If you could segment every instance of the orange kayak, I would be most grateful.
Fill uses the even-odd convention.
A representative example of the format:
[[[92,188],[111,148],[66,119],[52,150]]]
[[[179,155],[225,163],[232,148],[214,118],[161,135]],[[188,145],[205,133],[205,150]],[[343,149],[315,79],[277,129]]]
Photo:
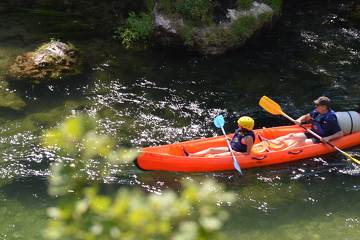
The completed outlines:
[[[197,152],[212,147],[227,147],[224,136],[218,136],[216,137],[206,138],[166,145],[144,148],[135,162],[140,169],[147,170],[175,171],[178,172],[208,172],[217,171],[234,170],[233,161],[231,156],[219,157],[187,157],[184,152],[184,148],[189,153]],[[292,126],[285,126],[259,129],[255,130],[256,138],[254,150],[249,156],[241,153],[236,153],[237,159],[242,169],[261,167],[270,165],[286,163],[319,156],[330,153],[335,152],[333,148],[323,143],[289,147],[285,147],[279,146],[279,149],[273,148],[264,150],[264,142],[259,139],[265,139],[269,140],[292,133],[305,132],[301,127],[294,125]],[[332,141],[337,146],[342,149],[360,145],[360,132],[357,132]],[[227,136],[231,138],[232,134]]]

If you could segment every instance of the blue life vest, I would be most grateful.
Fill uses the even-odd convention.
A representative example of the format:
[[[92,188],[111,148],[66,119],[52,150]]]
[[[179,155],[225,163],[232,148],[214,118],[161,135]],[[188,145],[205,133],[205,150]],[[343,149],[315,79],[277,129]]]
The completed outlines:
[[[340,131],[341,131],[341,129],[338,123],[336,114],[333,110],[329,110],[326,114],[321,114],[317,111],[315,110],[310,113],[312,125],[312,130],[322,137],[326,137],[334,134]]]
[[[252,137],[253,139],[253,143],[255,140],[255,135],[253,131],[249,131],[247,132],[243,135],[240,128],[236,130],[234,135],[231,141],[231,146],[234,151],[239,152],[247,152],[247,146],[245,141],[244,141],[246,137]]]

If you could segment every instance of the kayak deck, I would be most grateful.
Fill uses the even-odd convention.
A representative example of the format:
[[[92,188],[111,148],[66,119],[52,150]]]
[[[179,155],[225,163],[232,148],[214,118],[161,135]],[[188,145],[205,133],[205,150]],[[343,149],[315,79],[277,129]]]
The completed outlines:
[[[187,157],[184,152],[184,148],[189,154],[213,147],[226,147],[227,145],[224,136],[218,136],[216,137],[206,138],[177,143],[166,145],[144,148],[137,160],[137,164],[139,168],[146,170],[179,171],[177,172],[206,172],[215,171],[234,170],[232,156],[218,157]],[[330,153],[335,151],[333,148],[325,144],[312,144],[295,147],[283,150],[259,153],[251,153],[249,156],[241,153],[236,153],[237,159],[242,169],[252,168],[284,163],[305,159]],[[261,142],[260,137],[269,140],[292,133],[299,133],[304,131],[301,127],[294,125],[292,126],[285,126],[259,129],[255,130],[256,139],[255,144]],[[339,148],[346,148],[360,145],[360,131],[333,141]],[[232,134],[227,136],[231,138]]]

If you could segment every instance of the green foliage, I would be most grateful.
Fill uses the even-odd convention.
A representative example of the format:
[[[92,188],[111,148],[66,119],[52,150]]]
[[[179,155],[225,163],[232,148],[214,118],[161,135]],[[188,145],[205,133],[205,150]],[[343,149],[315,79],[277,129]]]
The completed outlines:
[[[270,6],[271,6],[271,7],[274,11],[276,14],[280,14],[282,7],[282,0],[264,0],[264,2]]]
[[[135,43],[139,43],[140,42],[144,43],[149,40],[154,30],[153,18],[150,13],[144,13],[136,14],[133,12],[131,12],[124,27],[119,27],[115,32],[115,37],[121,40],[122,45],[127,48],[133,47]]]
[[[122,29],[124,30],[117,31],[116,34],[120,35],[118,36],[121,40],[122,45],[127,49],[132,47],[134,43],[134,42],[138,40],[135,33],[129,29]]]
[[[248,16],[244,16],[240,17],[234,22],[233,26],[233,30],[235,34],[239,39],[240,41],[244,41],[248,39],[256,30],[258,26],[258,24],[257,20],[255,16],[250,15]]]
[[[162,12],[169,15],[172,14],[179,14],[183,16],[187,20],[193,24],[198,25],[204,24],[208,24],[212,23],[212,12],[214,5],[211,0],[158,0],[157,5],[157,9]]]
[[[233,42],[237,41],[236,40],[234,35],[230,28],[223,28],[215,26],[212,26],[206,31],[205,36],[206,43],[204,43],[208,46],[231,46]]]
[[[55,240],[60,239],[110,239],[133,240],[143,240],[154,239],[158,240],[177,239],[197,240],[206,239],[224,239],[220,231],[224,222],[228,216],[226,212],[215,204],[221,201],[233,201],[234,198],[232,194],[215,194],[214,189],[218,190],[219,186],[212,182],[205,182],[200,186],[194,183],[186,183],[182,191],[178,195],[172,191],[167,191],[159,195],[147,195],[139,191],[124,189],[119,190],[114,197],[99,194],[96,188],[92,187],[85,189],[82,197],[75,202],[69,201],[56,208],[52,208],[47,211],[51,219],[45,234],[46,238]]]
[[[157,0],[146,0],[146,7],[150,13],[151,12],[152,12],[155,6],[155,1]]]
[[[166,240],[170,239],[183,240],[224,239],[221,231],[224,221],[228,218],[228,214],[223,207],[218,206],[220,202],[230,203],[234,201],[234,194],[225,192],[221,186],[212,181],[205,181],[200,185],[195,182],[185,182],[183,188],[178,194],[170,190],[164,192],[160,195],[151,194],[149,195],[137,190],[121,189],[114,195],[108,195],[100,194],[98,184],[94,181],[88,182],[89,177],[88,172],[96,173],[95,181],[113,176],[106,168],[107,164],[121,163],[125,160],[133,159],[135,156],[133,151],[120,151],[114,150],[114,143],[110,137],[96,134],[94,121],[86,117],[78,117],[68,119],[55,129],[47,132],[43,141],[45,146],[58,150],[62,155],[72,159],[66,163],[57,163],[52,166],[52,172],[49,182],[50,195],[61,195],[59,206],[48,209],[49,222],[44,234],[45,238],[51,240],[117,239],[126,240]]]
[[[184,42],[185,46],[193,47],[194,45],[194,35],[196,31],[196,28],[192,26],[185,26],[179,29],[179,34],[184,40]]]
[[[237,4],[238,8],[246,10],[250,9],[252,5],[253,1],[254,0],[237,0]]]
[[[175,2],[177,1],[171,0],[158,0],[157,3],[157,9],[161,11],[161,12],[165,12],[167,14],[171,14],[175,12]]]
[[[261,23],[265,24],[267,23],[271,23],[271,21],[273,17],[273,12],[265,12],[261,14],[258,17]]]
[[[194,22],[200,21],[201,23],[208,24],[211,22],[213,4],[211,0],[177,0],[175,4],[175,8],[177,12],[183,15],[189,19],[190,20]]]
[[[67,163],[56,163],[51,166],[52,174],[49,180],[49,193],[52,195],[64,195],[69,191],[80,192],[85,183],[88,179],[97,180],[106,178],[109,174],[109,164],[118,164],[127,162],[136,158],[137,152],[133,150],[124,149],[114,150],[115,143],[108,135],[100,135],[95,132],[95,121],[89,118],[83,116],[69,118],[63,123],[55,129],[47,131],[43,138],[43,145],[58,152],[63,157],[72,160]]]

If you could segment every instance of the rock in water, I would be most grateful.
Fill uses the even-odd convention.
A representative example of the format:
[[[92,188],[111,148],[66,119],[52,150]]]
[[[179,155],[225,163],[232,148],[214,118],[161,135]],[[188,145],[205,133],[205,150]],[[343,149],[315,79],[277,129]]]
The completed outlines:
[[[58,41],[53,40],[48,43],[41,45],[37,50],[23,54],[17,57],[14,64],[10,67],[8,77],[12,79],[23,80],[29,80],[37,83],[44,81],[52,81],[64,79],[81,74],[83,67],[83,63],[78,50],[72,44],[68,44]]]
[[[249,0],[247,6],[237,4],[234,8],[224,9],[221,11],[227,13],[224,19],[215,23],[210,4],[210,9],[207,15],[202,16],[203,21],[188,16],[199,11],[192,11],[192,9],[182,10],[178,7],[165,7],[158,1],[154,8],[155,39],[162,45],[167,46],[178,46],[185,45],[188,49],[199,52],[205,55],[220,55],[231,49],[234,49],[243,45],[257,32],[265,26],[271,26],[273,19],[279,15],[281,0],[277,1],[280,5],[276,6],[271,6],[263,2]],[[180,14],[178,9],[187,13],[188,10],[188,15]]]

